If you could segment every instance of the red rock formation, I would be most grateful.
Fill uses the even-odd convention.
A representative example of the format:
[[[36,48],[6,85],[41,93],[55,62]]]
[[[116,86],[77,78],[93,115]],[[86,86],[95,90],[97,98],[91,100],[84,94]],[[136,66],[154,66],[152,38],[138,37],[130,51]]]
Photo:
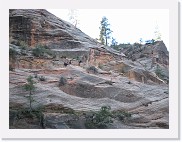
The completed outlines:
[[[59,48],[63,49],[74,48],[87,48],[91,46],[95,46],[96,47],[99,43],[95,40],[91,38],[69,23],[58,18],[52,14],[45,10],[41,9],[11,9],[9,12],[9,27],[10,37],[14,39],[19,41],[23,41],[28,44],[28,45],[33,47],[38,44],[46,45],[50,47],[51,48]]]

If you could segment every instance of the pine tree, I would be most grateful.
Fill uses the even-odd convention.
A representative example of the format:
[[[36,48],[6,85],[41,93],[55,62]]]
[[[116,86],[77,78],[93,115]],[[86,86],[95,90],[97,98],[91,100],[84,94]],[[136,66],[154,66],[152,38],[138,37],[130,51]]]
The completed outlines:
[[[143,39],[141,37],[139,41],[140,41],[140,45],[141,44],[143,43]]]
[[[111,47],[113,47],[117,45],[118,43],[115,38],[112,37]]]
[[[104,32],[102,27],[102,29],[101,28],[100,33],[99,37],[100,35],[99,39],[101,43],[101,44],[105,45],[104,33],[103,35]]]
[[[102,42],[101,43],[107,46],[108,44],[108,39],[109,39],[112,37],[110,36],[112,32],[109,27],[111,25],[108,23],[108,19],[105,17],[103,17],[100,23],[102,25],[98,28],[100,28],[100,37],[99,35],[100,39],[98,39]]]
[[[35,90],[35,85],[34,87],[35,82],[33,81],[33,77],[31,76],[30,75],[27,79],[27,84],[24,85],[25,90],[28,91],[29,91],[29,97],[28,95],[29,104],[29,108],[31,113],[32,111],[32,103],[34,100],[32,96],[33,95],[32,92],[33,91]]]

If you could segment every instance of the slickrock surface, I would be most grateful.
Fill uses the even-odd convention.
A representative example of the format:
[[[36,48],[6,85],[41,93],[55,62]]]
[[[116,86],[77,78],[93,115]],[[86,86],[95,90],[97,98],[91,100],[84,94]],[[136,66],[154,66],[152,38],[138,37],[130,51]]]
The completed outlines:
[[[10,55],[10,65],[12,68],[9,72],[9,106],[10,110],[9,125],[11,129],[85,129],[86,115],[99,111],[102,106],[110,106],[112,111],[123,111],[128,112],[131,116],[122,121],[113,117],[113,123],[107,128],[112,129],[164,129],[169,128],[169,88],[168,84],[169,80],[169,54],[163,42],[159,40],[153,44],[143,45],[137,49],[134,44],[130,47],[122,49],[122,53],[127,56],[121,57],[120,53],[109,47],[102,45],[69,23],[58,18],[45,10],[18,10],[10,10],[9,16],[10,20],[10,43],[9,48],[16,53],[15,57]],[[35,82],[35,89],[32,93],[33,100],[32,104],[33,110],[41,110],[42,115],[38,114],[30,117],[23,111],[29,108],[29,100],[27,99],[29,92],[24,90],[23,87],[27,82],[27,77],[32,75]],[[37,44],[46,46],[51,54],[46,53],[40,57],[34,56],[33,51]],[[66,78],[66,83],[60,86],[60,77]],[[26,43],[28,47],[23,50],[19,41]],[[156,73],[156,69],[160,69],[160,76]],[[39,79],[42,75],[45,79],[43,82]]]

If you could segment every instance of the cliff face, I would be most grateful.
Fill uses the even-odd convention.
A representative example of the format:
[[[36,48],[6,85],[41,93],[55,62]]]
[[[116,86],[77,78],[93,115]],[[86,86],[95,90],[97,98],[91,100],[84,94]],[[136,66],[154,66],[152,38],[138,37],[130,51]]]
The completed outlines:
[[[82,32],[71,24],[65,21],[58,18],[52,14],[45,10],[41,9],[34,10],[30,9],[14,9],[16,10],[11,9],[9,12],[9,18],[10,36],[14,39],[21,41],[23,41],[29,45],[29,46],[33,47],[38,44],[41,44],[46,45],[51,48],[59,48],[63,49],[76,48],[85,48],[97,46],[99,43],[95,40],[91,38],[87,35]]]
[[[169,75],[168,70],[169,58],[169,54],[163,42],[161,41],[150,44],[137,46],[132,44],[130,47],[121,49],[122,53],[102,45],[79,30],[69,23],[58,18],[45,10],[21,9],[10,10],[9,16],[10,24],[9,30],[10,34],[10,59],[9,86],[10,128],[16,129],[21,128],[49,129],[88,128],[85,124],[91,119],[92,121],[95,112],[99,111],[102,106],[111,106],[112,119],[113,123],[107,126],[107,128],[115,129],[154,128],[160,129],[169,128],[169,93],[168,87]],[[33,100],[32,104],[33,112],[29,115],[29,105],[30,101],[28,97],[29,92],[23,89],[27,81],[27,77],[31,75],[35,84],[35,89],[32,93]],[[41,48],[34,48],[38,45],[41,45]]]
[[[122,48],[123,53],[125,53],[129,58],[133,60],[137,60],[141,58],[144,58],[145,57],[149,59],[149,58],[153,59],[153,62],[158,62],[156,63],[162,64],[168,66],[169,64],[169,52],[168,52],[166,47],[164,43],[162,42],[164,41],[157,41],[152,44],[143,44],[145,45],[139,44],[135,44],[126,48]]]

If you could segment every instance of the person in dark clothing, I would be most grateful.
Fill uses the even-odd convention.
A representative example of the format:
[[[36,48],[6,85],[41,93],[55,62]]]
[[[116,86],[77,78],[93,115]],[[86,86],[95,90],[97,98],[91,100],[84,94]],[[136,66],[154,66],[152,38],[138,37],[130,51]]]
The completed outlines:
[[[72,59],[71,61],[70,59],[69,64],[71,64]]]
[[[79,60],[79,67],[80,65],[82,62],[83,61]]]
[[[65,63],[64,61],[64,66],[67,67],[68,63]]]

